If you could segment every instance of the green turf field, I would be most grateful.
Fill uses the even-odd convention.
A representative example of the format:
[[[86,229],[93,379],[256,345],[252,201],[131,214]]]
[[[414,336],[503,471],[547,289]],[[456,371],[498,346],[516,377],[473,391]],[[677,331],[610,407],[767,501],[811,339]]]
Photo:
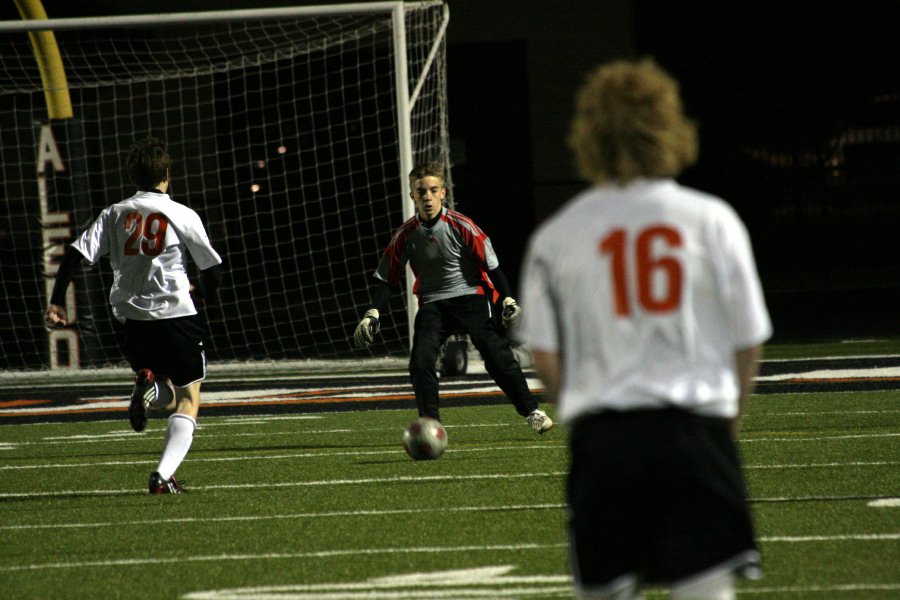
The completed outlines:
[[[8,598],[569,598],[562,489],[567,460],[565,430],[559,427],[542,437],[535,436],[507,405],[443,409],[451,447],[439,461],[413,463],[398,444],[411,410],[203,418],[193,448],[178,474],[191,493],[181,496],[148,496],[144,485],[158,458],[164,421],[152,421],[144,434],[131,433],[126,420],[0,426],[0,596]],[[900,593],[900,444],[900,391],[755,395],[744,425],[742,444],[766,573],[764,580],[740,585],[741,598],[896,598]]]

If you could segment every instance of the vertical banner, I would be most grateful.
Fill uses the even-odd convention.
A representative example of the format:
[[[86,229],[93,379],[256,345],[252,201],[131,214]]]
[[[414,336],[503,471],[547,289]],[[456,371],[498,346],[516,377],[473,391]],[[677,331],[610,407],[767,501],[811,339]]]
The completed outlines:
[[[87,155],[82,124],[77,119],[65,119],[39,125],[37,136],[37,171],[42,237],[42,268],[45,279],[45,304],[49,303],[60,261],[68,244],[94,221],[100,211],[92,205],[89,189]],[[66,327],[48,331],[47,363],[51,369],[76,369],[86,366],[102,366],[119,357],[110,357],[104,348],[116,348],[115,332],[110,329],[106,293],[109,284],[104,283],[100,268],[82,268],[70,284],[66,295],[65,308],[70,321]]]
[[[66,202],[60,202],[70,188],[67,184],[67,172],[61,148],[50,124],[41,124],[37,136],[37,176],[42,238],[42,263],[46,289],[45,305],[49,303],[60,260],[65,251],[65,245],[73,236],[71,210],[59,209]],[[48,349],[49,365],[52,370],[65,369],[76,369],[80,367],[79,336],[75,327],[78,319],[74,285],[70,285],[65,298],[65,307],[69,322],[66,328],[51,329],[48,333]]]

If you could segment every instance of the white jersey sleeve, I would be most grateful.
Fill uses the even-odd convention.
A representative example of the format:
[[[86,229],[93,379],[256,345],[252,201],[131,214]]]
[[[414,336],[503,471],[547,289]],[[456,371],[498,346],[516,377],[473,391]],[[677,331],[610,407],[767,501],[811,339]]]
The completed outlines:
[[[175,206],[173,212],[177,213],[177,218],[172,218],[172,223],[178,234],[179,239],[185,246],[193,261],[201,271],[222,263],[220,255],[215,251],[210,242],[204,226],[198,214],[190,208],[173,202]]]
[[[110,253],[109,248],[110,244],[108,232],[111,226],[112,212],[113,207],[108,207],[102,211],[98,217],[87,230],[83,232],[76,241],[72,244],[85,258],[90,264],[94,265],[103,257]]]
[[[523,319],[516,330],[521,336],[523,333],[532,349],[555,353],[560,350],[558,324],[555,316],[560,307],[556,301],[556,292],[551,276],[553,265],[546,255],[542,255],[534,246],[534,237],[527,248],[523,264],[520,287],[523,291],[521,303],[528,310],[523,312],[527,319]]]
[[[749,235],[743,223],[729,206],[721,205],[721,216],[714,221],[711,234],[710,246],[720,250],[715,255],[715,265],[718,275],[719,289],[724,305],[728,307],[731,329],[736,350],[741,350],[763,343],[772,335],[772,327],[765,303],[762,287],[759,280]]]

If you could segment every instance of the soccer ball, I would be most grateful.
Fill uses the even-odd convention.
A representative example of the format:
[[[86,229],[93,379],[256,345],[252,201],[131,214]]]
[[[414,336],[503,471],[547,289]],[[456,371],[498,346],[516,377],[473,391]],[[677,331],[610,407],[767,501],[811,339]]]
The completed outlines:
[[[420,417],[411,423],[404,432],[402,439],[402,445],[407,454],[414,460],[433,460],[439,458],[447,448],[448,440],[446,431],[440,422],[434,419],[426,417]]]

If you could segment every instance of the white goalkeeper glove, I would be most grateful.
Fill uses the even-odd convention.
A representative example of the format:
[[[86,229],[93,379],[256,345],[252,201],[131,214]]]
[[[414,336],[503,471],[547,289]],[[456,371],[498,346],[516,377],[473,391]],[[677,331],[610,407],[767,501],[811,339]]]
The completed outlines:
[[[357,326],[354,335],[354,340],[357,347],[364,348],[368,347],[374,340],[374,335],[380,331],[379,311],[373,308],[368,310]]]
[[[504,325],[508,326],[520,317],[522,310],[515,299],[511,297],[505,297],[502,303],[502,310],[501,314]]]

